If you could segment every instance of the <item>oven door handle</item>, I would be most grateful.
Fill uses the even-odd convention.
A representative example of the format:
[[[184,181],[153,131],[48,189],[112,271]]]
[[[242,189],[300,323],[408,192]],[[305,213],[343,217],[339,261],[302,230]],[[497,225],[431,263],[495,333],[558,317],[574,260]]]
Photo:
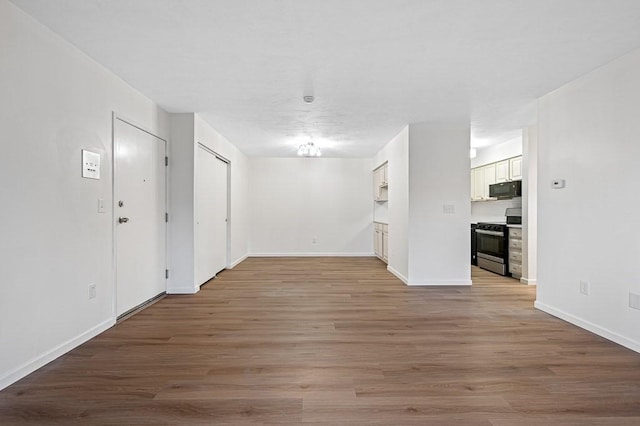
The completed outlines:
[[[481,234],[495,236],[503,237],[504,235],[504,233],[499,231],[490,231],[480,230],[476,229],[476,233]]]

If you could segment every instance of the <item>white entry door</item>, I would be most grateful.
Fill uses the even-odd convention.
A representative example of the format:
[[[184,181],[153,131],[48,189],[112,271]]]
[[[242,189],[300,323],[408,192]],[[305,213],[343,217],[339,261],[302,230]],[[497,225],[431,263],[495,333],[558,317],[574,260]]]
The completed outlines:
[[[228,164],[202,145],[198,145],[196,160],[196,202],[195,257],[196,261],[195,274],[196,283],[200,285],[212,278],[220,271],[227,268],[227,182]]]
[[[114,117],[114,216],[116,231],[116,315],[121,315],[166,291],[166,222],[165,218],[166,206],[166,169],[165,162],[166,142],[116,117]]]

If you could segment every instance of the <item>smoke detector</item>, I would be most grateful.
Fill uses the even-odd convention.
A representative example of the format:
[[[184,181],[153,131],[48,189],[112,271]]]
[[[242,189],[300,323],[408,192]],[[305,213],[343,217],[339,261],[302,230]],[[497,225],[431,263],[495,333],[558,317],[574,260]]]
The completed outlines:
[[[303,100],[307,103],[312,103],[314,100],[315,99],[313,95],[305,95],[304,97],[303,95]]]

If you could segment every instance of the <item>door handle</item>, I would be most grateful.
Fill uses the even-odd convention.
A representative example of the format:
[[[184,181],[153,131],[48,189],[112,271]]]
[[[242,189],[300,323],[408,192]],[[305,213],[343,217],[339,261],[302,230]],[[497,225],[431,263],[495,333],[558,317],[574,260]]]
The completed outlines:
[[[125,223],[127,223],[129,220],[129,218],[125,217],[119,217],[118,221],[120,224]]]

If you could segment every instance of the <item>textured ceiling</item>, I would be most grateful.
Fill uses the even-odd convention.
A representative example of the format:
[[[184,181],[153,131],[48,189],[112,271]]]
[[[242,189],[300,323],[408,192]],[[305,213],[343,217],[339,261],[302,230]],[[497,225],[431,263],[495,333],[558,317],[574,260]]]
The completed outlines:
[[[534,100],[585,73],[640,46],[640,0],[179,0],[12,0],[17,5],[171,112],[196,112],[249,156],[293,156],[299,143],[312,137],[327,156],[372,156],[405,125],[412,122],[469,122],[476,145],[509,140],[520,127],[536,122]],[[309,105],[302,101],[303,94],[313,94],[317,100]]]

